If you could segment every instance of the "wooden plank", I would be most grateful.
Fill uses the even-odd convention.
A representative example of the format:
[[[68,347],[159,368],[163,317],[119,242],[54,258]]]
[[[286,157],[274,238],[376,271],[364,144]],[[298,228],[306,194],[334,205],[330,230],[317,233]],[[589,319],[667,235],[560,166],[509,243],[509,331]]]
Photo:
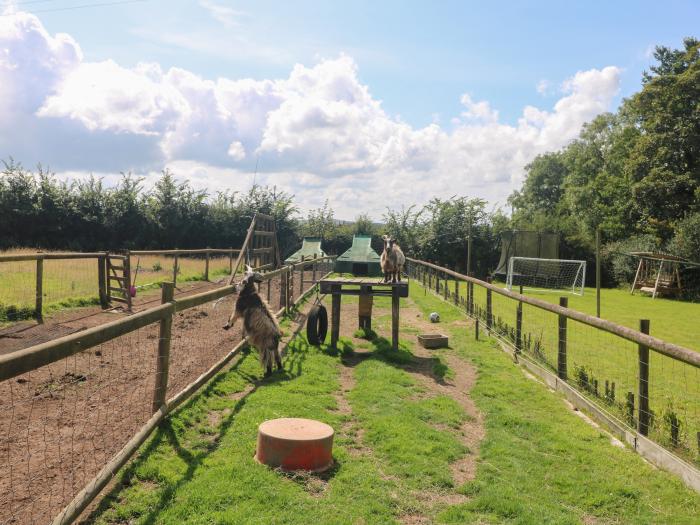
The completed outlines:
[[[257,236],[267,237],[271,237],[275,235],[275,232],[271,231],[255,230],[254,234]]]
[[[172,315],[175,306],[171,304],[164,304],[109,323],[98,326],[8,354],[0,356],[0,381],[6,380],[90,348],[158,321],[166,315]]]
[[[128,301],[125,299],[119,297],[113,296],[109,298],[111,302],[117,302],[125,304],[128,304]]]
[[[522,295],[480,280],[473,277],[469,277],[450,270],[444,270],[447,274],[465,281],[471,282],[500,295],[511,298],[552,313],[565,315],[569,319],[597,328],[637,344],[644,344],[654,351],[696,367],[700,369],[700,353],[637,331],[617,324],[607,320],[549,303],[531,296]],[[441,268],[433,264],[407,257],[407,261],[431,267]]]
[[[108,304],[108,300],[106,290],[106,279],[107,275],[106,266],[106,256],[98,259],[98,284],[100,304],[103,309],[107,308]]]
[[[108,280],[114,280],[123,283],[126,281],[125,277],[121,276],[113,275],[109,275],[108,278]]]

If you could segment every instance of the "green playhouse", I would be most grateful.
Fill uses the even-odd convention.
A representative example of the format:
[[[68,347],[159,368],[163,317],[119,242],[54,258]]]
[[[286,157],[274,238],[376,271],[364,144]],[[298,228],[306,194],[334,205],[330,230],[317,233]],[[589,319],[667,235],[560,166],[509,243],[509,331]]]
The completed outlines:
[[[321,237],[304,237],[303,240],[302,247],[296,252],[291,255],[285,260],[285,264],[291,264],[299,262],[303,259],[306,260],[322,257],[327,255],[321,248]]]
[[[371,248],[371,236],[367,235],[354,235],[353,240],[352,247],[337,258],[335,266],[335,271],[341,273],[351,273],[357,276],[381,276],[380,256]]]

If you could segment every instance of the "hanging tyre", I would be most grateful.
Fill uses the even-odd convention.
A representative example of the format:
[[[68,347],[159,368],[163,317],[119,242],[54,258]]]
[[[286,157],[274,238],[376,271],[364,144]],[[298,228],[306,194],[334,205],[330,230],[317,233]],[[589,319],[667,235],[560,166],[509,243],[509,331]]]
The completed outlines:
[[[307,322],[307,340],[311,345],[318,346],[324,342],[326,338],[328,327],[327,309],[322,305],[317,305],[312,307],[308,315]]]

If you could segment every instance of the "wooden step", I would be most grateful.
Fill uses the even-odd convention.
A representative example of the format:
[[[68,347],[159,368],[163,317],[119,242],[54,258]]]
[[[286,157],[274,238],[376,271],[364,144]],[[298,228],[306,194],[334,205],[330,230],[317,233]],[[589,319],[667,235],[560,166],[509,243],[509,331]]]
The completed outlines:
[[[255,230],[254,233],[257,236],[266,236],[271,237],[275,235],[275,232],[269,231],[265,231]]]
[[[123,271],[125,270],[124,266],[111,265],[110,263],[110,269],[114,270]]]
[[[121,303],[128,304],[128,301],[125,299],[117,297],[112,297],[111,296],[110,301],[120,302]]]
[[[107,279],[114,280],[124,283],[126,278],[122,276],[122,277],[114,275],[109,275]]]
[[[110,292],[114,292],[119,293],[126,295],[127,295],[128,292],[129,291],[121,288],[115,288],[110,286],[109,288],[108,288]]]

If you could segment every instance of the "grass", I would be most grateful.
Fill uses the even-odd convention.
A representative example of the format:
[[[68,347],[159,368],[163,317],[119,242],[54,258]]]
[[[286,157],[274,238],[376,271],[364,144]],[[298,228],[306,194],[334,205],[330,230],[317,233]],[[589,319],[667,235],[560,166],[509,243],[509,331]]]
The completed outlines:
[[[492,341],[474,342],[473,335],[451,321],[464,318],[458,310],[412,285],[410,300],[424,312],[439,311],[452,346],[435,354],[441,358],[449,355],[473,363],[479,375],[471,395],[484,416],[487,436],[481,445],[476,479],[455,487],[449,472],[449,464],[467,452],[459,439],[459,427],[468,417],[456,402],[445,396],[430,396],[402,366],[412,361],[413,341],[402,339],[399,352],[392,352],[382,335],[389,333],[383,300],[376,303],[375,327],[379,336],[360,343],[372,350],[368,359],[350,361],[354,386],[345,394],[351,412],[339,410],[340,376],[344,356],[352,354],[354,341],[341,339],[342,351],[308,346],[302,334],[293,341],[285,362],[285,373],[258,383],[248,392],[250,381],[260,381],[261,371],[254,355],[245,354],[230,370],[220,373],[210,385],[175,414],[152,437],[90,521],[102,524],[112,523],[391,524],[423,515],[427,523],[516,523],[520,524],[629,523],[696,524],[700,506],[700,496],[684,487],[677,478],[652,468],[633,452],[611,446],[609,437],[569,412],[560,398],[526,377]],[[257,425],[266,419],[285,416],[318,418],[337,429],[334,451],[336,466],[323,476],[285,474],[257,464],[253,459]],[[459,503],[434,495],[463,494]],[[404,319],[402,327],[411,328],[411,319]]]
[[[44,260],[43,276],[44,314],[64,309],[99,304],[97,263],[96,259],[72,259],[68,260]],[[33,318],[36,292],[36,261],[19,261],[17,262],[0,262],[0,323],[9,322]],[[136,284],[141,292],[158,288],[162,282],[172,280],[172,270],[174,259],[170,257],[153,256],[131,257],[132,281],[136,276]],[[204,279],[204,258],[180,257],[179,262],[178,282],[200,281]],[[229,261],[227,257],[211,257],[209,274],[211,280],[224,275],[228,275]],[[18,249],[0,253],[1,254],[34,253],[34,250]],[[139,267],[138,275],[134,274]]]
[[[638,415],[638,347],[629,341],[586,325],[568,320],[566,345],[569,381],[631,426],[635,426]],[[652,422],[650,437],[700,466],[700,451],[696,436],[700,429],[700,370],[652,351],[650,351],[649,391]],[[635,317],[651,318],[652,334],[663,338],[665,332],[673,343],[687,342],[695,335],[693,346],[697,346],[700,324],[690,321],[689,315],[700,316],[700,304],[650,298],[637,295],[631,296],[623,290],[603,290],[602,298],[603,310],[607,318],[620,322],[627,318],[627,326],[639,326],[629,321]],[[555,314],[524,304],[522,324],[524,351],[553,370],[557,367],[559,337],[558,318]],[[507,338],[514,339],[517,301],[494,293],[492,299],[496,329]],[[582,297],[569,296],[569,307],[590,312],[595,309],[595,294],[588,293]],[[486,301],[486,290],[475,285],[475,303],[485,315]],[[536,296],[554,302],[557,298],[556,294],[539,292]],[[635,411],[631,413],[626,399],[630,395],[634,396]],[[454,281],[449,281],[450,290],[454,289]],[[464,293],[465,288],[462,284],[460,291]]]

